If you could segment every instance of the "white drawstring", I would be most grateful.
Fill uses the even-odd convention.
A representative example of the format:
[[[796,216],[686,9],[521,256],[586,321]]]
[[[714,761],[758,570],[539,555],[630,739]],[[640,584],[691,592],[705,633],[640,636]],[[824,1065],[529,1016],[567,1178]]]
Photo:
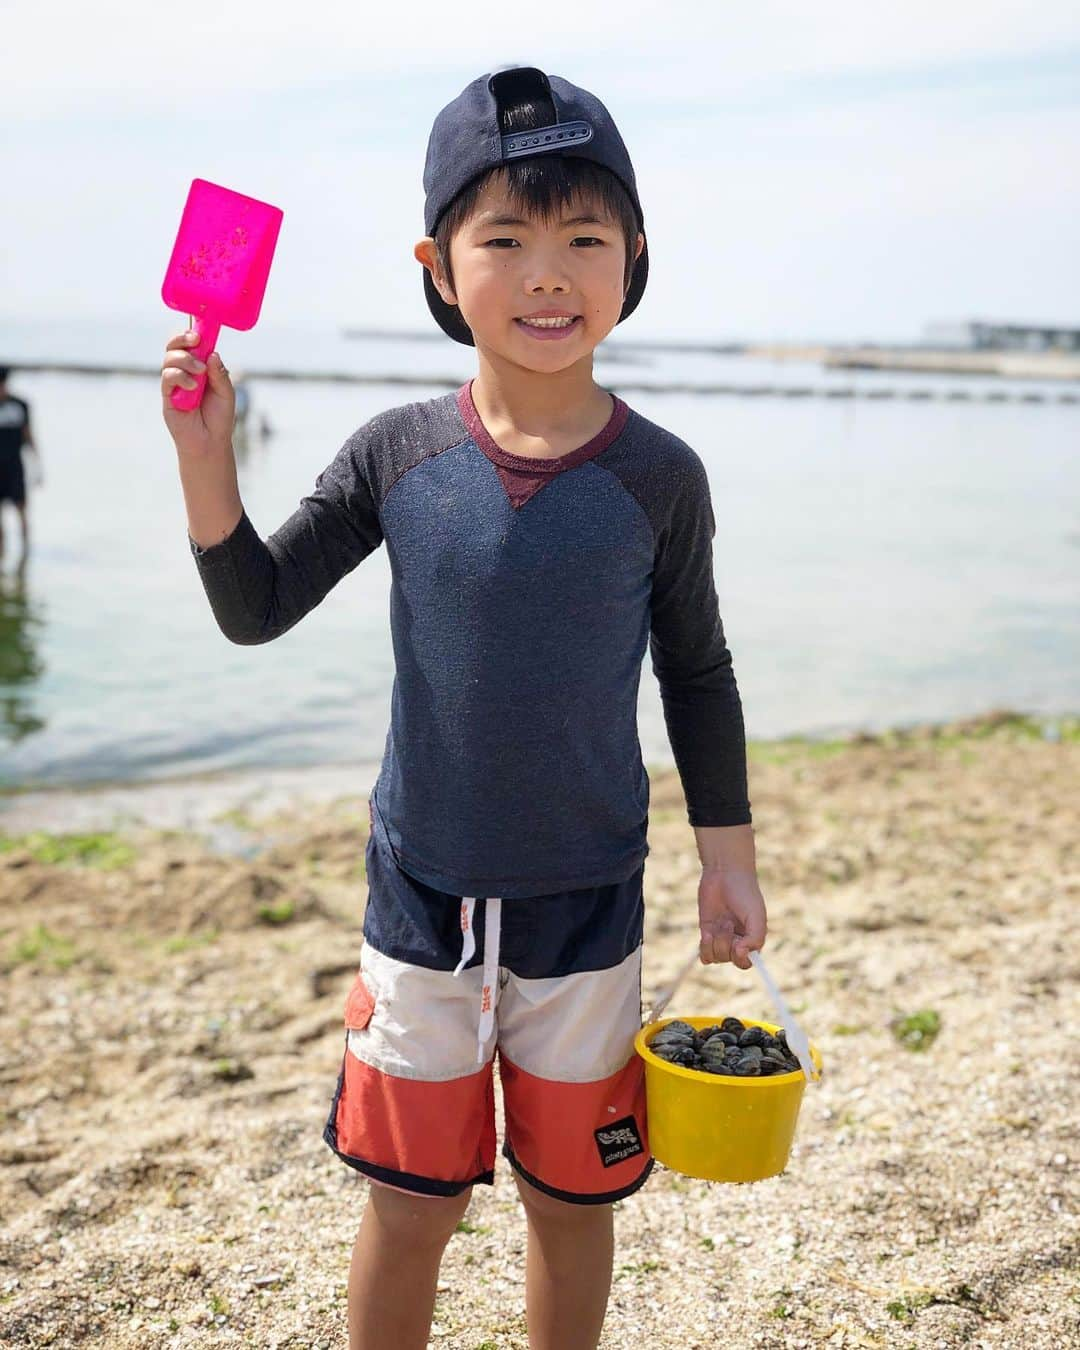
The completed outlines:
[[[473,930],[472,921],[475,904],[475,898],[463,898],[461,903],[460,922],[463,935],[463,943],[462,954],[458,964],[453,973],[455,977],[460,975],[466,964],[475,952],[475,938]]]
[[[478,1063],[483,1063],[486,1043],[494,1027],[495,1003],[495,990],[498,974],[501,908],[501,898],[490,898],[486,900],[485,921],[485,948],[478,1031]],[[458,977],[475,952],[475,936],[473,922],[476,899],[462,897],[460,919],[463,936],[462,955],[453,974]]]

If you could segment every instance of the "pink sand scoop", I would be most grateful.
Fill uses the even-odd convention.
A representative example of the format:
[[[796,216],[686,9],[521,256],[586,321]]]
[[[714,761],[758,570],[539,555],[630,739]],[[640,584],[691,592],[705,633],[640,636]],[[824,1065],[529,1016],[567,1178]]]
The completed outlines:
[[[252,328],[258,319],[283,215],[281,209],[202,179],[193,179],[162,288],[162,298],[168,307],[190,314],[200,339],[193,353],[204,362],[215,347],[222,325],[243,331]],[[206,382],[206,372],[200,374],[196,389],[173,388],[171,405],[178,410],[192,410],[200,405]]]

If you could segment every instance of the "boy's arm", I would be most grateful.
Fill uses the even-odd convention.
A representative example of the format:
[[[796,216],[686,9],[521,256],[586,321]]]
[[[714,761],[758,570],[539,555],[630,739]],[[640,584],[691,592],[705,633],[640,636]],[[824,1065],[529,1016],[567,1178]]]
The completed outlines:
[[[730,827],[750,824],[744,727],[741,702],[719,612],[713,574],[712,540],[716,532],[708,480],[700,458],[693,454],[679,465],[681,481],[659,539],[653,579],[650,652],[659,686],[669,738],[686,797],[689,822],[695,827]],[[719,861],[738,846],[734,832],[711,830],[704,843],[712,861]]]
[[[365,461],[372,448],[374,434],[370,422],[348,439],[333,460],[318,476],[312,493],[302,498],[299,508],[264,542],[259,536],[236,494],[230,514],[240,513],[232,530],[219,542],[202,549],[189,534],[188,541],[215,618],[227,639],[244,646],[265,643],[283,634],[320,602],[335,584],[381,544],[383,535]]]
[[[713,576],[712,541],[716,530],[705,466],[696,455],[687,460],[666,529],[662,532],[654,573],[651,654],[661,693],[670,740],[682,781],[703,870],[698,888],[699,952],[703,964],[730,961],[742,969],[750,968],[749,952],[763,946],[767,927],[766,908],[756,876],[755,851],[748,794],[744,728],[741,703],[719,613]]]
[[[753,830],[750,824],[736,826],[718,827],[697,826],[694,830],[698,852],[703,870],[721,873],[741,870],[753,873],[757,870]]]

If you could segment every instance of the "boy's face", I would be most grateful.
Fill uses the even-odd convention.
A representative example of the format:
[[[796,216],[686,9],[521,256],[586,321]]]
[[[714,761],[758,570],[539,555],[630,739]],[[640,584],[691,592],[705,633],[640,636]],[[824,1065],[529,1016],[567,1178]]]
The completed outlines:
[[[614,219],[603,217],[595,203],[574,201],[563,208],[561,220],[526,219],[505,193],[505,172],[498,172],[488,181],[471,218],[455,233],[450,243],[450,261],[455,284],[452,288],[439,271],[433,240],[428,236],[417,244],[413,254],[431,269],[436,286],[445,301],[457,304],[478,348],[537,372],[558,372],[588,356],[617,323],[624,302],[625,246],[622,230]],[[574,316],[574,322],[554,338],[549,327],[529,329],[523,318],[554,310]],[[635,260],[645,241],[638,233]]]

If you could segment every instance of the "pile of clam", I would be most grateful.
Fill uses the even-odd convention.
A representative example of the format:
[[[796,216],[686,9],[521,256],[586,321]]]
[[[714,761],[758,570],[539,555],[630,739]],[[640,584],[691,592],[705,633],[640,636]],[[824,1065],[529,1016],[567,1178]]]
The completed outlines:
[[[697,1030],[686,1022],[673,1020],[651,1038],[647,1046],[654,1054],[670,1063],[691,1069],[714,1074],[740,1077],[776,1075],[800,1070],[799,1061],[789,1048],[783,1027],[774,1035],[757,1026],[748,1026],[736,1017],[727,1017],[719,1024]]]

